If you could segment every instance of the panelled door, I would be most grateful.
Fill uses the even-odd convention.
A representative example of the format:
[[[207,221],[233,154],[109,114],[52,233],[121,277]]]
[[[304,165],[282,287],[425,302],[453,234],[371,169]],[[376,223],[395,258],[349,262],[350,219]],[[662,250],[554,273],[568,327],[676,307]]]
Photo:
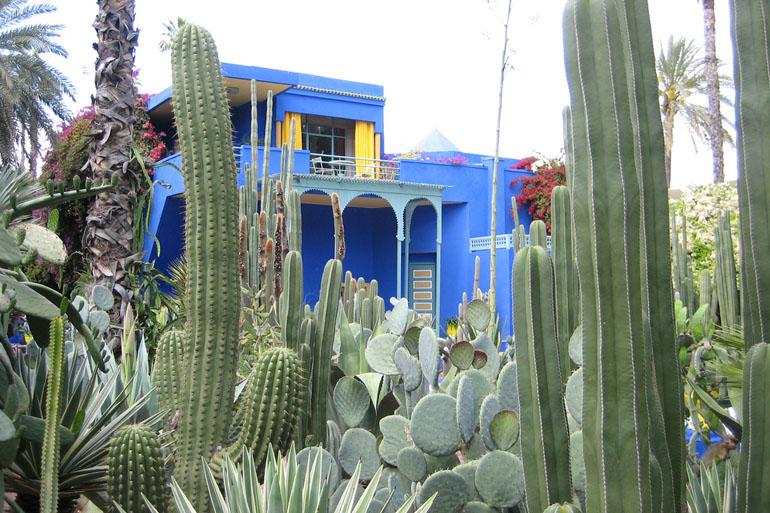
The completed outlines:
[[[409,268],[409,301],[416,313],[431,322],[436,314],[435,279],[436,268],[435,263],[410,263]]]

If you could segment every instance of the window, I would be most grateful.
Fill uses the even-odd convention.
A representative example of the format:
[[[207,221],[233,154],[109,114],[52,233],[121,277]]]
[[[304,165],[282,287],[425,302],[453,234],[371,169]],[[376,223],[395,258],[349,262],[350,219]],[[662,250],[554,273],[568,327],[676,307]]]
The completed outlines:
[[[302,136],[304,141],[304,146],[310,153],[315,154],[342,156],[346,155],[347,139],[353,137],[353,121],[329,117],[311,116],[303,116]]]

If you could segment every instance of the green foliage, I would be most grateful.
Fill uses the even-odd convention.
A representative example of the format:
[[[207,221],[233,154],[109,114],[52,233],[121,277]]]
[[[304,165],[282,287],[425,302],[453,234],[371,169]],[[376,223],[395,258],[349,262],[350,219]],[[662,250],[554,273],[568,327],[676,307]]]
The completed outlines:
[[[724,183],[695,186],[685,190],[680,198],[671,202],[670,208],[678,214],[683,214],[686,221],[688,234],[687,243],[687,249],[693,265],[693,272],[696,276],[704,269],[711,270],[715,268],[716,253],[715,228],[718,224],[719,216],[724,212],[730,212],[730,232],[732,236],[734,253],[738,256],[738,216],[734,213],[738,212],[738,196],[736,183]]]
[[[737,488],[736,477],[732,461],[726,460],[723,464],[701,465],[697,474],[691,467],[687,467],[688,482],[687,487],[687,503],[690,513],[730,513],[737,512]]]
[[[240,457],[237,466],[229,457],[225,457],[223,467],[222,492],[209,466],[203,465],[206,487],[215,511],[223,513],[282,513],[288,511],[299,513],[314,513],[325,511],[332,513],[361,513],[369,511],[375,501],[375,491],[383,488],[396,501],[397,491],[392,479],[387,482],[381,468],[372,477],[364,492],[359,485],[360,465],[355,469],[350,480],[341,484],[335,490],[331,490],[321,458],[321,453],[316,453],[302,465],[298,464],[299,457],[292,448],[286,455],[269,451],[264,468],[264,477],[260,481],[258,472],[259,464],[246,450]],[[401,505],[393,509],[393,513],[427,513],[433,502],[433,497],[425,497],[420,506],[413,508],[416,496],[401,499]],[[177,513],[196,513],[196,510],[176,481],[172,478],[171,489]],[[162,513],[154,508],[150,508],[151,513]]]
[[[17,0],[0,4],[0,46],[5,49],[0,60],[3,78],[0,88],[0,164],[28,159],[32,170],[43,143],[40,135],[53,140],[56,120],[66,120],[70,115],[65,103],[74,97],[74,89],[69,80],[49,62],[51,56],[67,58],[67,51],[57,41],[63,26],[44,22],[45,16],[55,12],[55,7],[49,4],[30,4],[28,0]]]
[[[109,490],[110,499],[119,505],[125,513],[142,513],[147,511],[144,497],[162,513],[166,512],[165,472],[160,439],[152,429],[145,425],[127,425],[117,431],[111,441],[108,460]]]
[[[91,137],[94,115],[93,107],[84,109],[68,123],[55,136],[51,147],[45,157],[39,180],[42,186],[51,181],[67,183],[77,181],[84,183],[94,178],[88,164],[88,147]],[[69,202],[56,209],[58,219],[56,233],[63,240],[70,258],[63,266],[55,267],[39,262],[29,268],[30,276],[50,286],[73,287],[84,265],[82,240],[88,214],[93,202],[93,197]],[[151,167],[164,156],[166,149],[161,137],[152,123],[146,110],[146,96],[138,95],[134,104],[133,142],[132,149],[134,158],[129,161],[129,170],[133,176],[142,177],[131,185],[138,196],[143,197],[148,194],[152,172]],[[52,214],[51,208],[41,208],[33,214],[44,224]],[[134,225],[143,226],[143,212],[139,211],[135,214]]]

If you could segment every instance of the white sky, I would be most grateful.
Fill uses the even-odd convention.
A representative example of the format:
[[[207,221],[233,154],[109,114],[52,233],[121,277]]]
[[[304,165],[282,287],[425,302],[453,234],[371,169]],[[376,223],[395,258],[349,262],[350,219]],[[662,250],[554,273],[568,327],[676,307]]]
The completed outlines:
[[[206,27],[215,36],[222,61],[267,67],[380,84],[385,87],[385,143],[387,152],[407,151],[434,127],[439,129],[463,151],[493,154],[502,25],[486,0],[306,0],[242,1],[136,0],[136,25],[141,31],[136,63],[142,92],[157,92],[170,85],[169,55],[158,51],[165,21],[180,16]],[[506,76],[501,151],[504,156],[525,157],[537,151],[553,157],[562,152],[562,108],[569,100],[564,74],[561,23],[564,0],[514,0],[512,27],[513,68]],[[54,62],[72,79],[78,90],[77,107],[89,104],[92,91],[95,35],[92,25],[98,7],[94,0],[52,0],[59,10],[50,20],[66,25],[61,39],[71,56]],[[656,44],[660,47],[670,35],[691,37],[702,45],[702,12],[699,0],[649,0]],[[710,152],[702,145],[697,153],[685,128],[679,129],[675,137],[672,187],[711,181]],[[717,2],[718,52],[727,72],[732,70],[729,24],[726,2]],[[728,181],[736,176],[735,151],[726,146],[725,168]]]

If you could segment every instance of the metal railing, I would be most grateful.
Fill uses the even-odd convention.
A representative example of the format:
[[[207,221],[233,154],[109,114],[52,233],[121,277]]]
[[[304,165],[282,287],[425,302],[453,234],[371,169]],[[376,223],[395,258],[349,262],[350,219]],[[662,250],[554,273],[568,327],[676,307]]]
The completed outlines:
[[[469,239],[469,248],[471,252],[482,251],[491,249],[491,236],[484,236],[480,237],[473,237]],[[501,249],[514,249],[514,240],[512,234],[501,234],[496,236],[496,248]],[[530,246],[530,238],[528,233],[525,237],[525,244]],[[551,244],[551,236],[547,236],[547,246],[550,250]]]
[[[363,178],[395,181],[399,180],[400,170],[400,162],[395,160],[387,160],[348,156],[310,153],[310,173],[319,175],[340,176],[352,178]]]

